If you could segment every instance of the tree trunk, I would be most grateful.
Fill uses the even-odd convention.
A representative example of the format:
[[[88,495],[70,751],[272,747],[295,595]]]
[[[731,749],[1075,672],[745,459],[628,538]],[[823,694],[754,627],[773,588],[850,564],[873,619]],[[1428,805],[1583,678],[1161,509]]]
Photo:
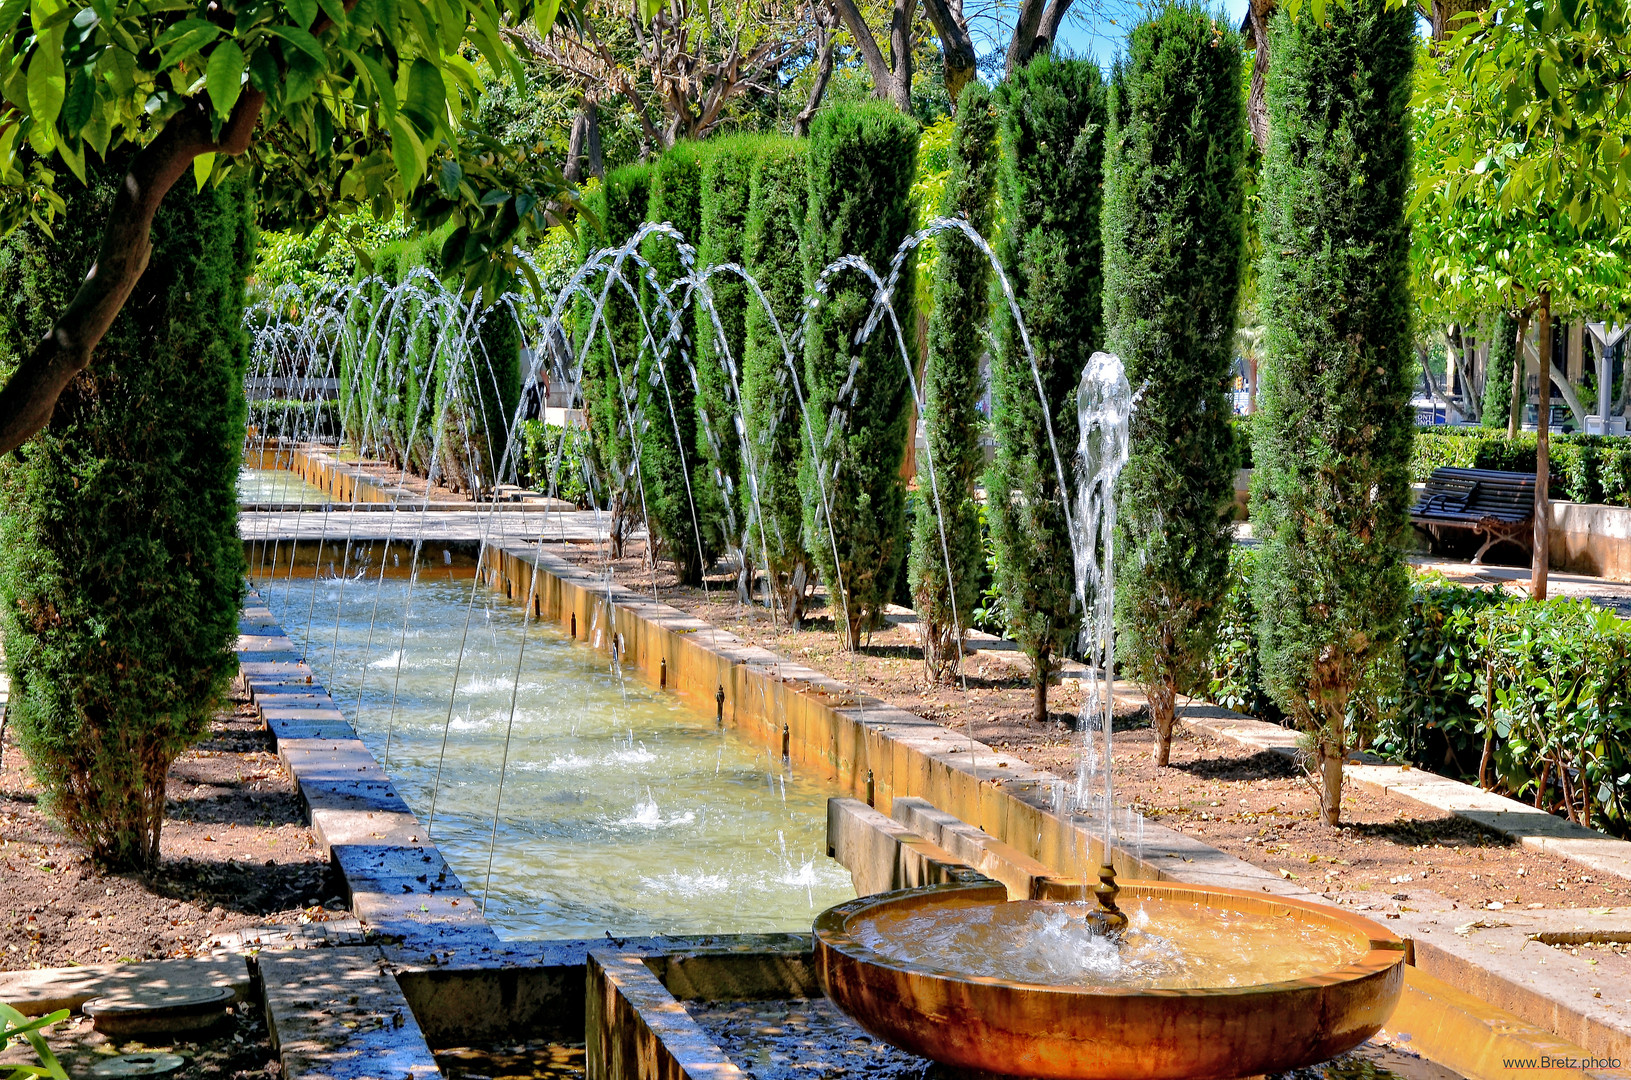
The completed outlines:
[[[1038,725],[1046,724],[1049,718],[1048,701],[1048,679],[1051,667],[1051,653],[1044,649],[1036,658],[1033,673],[1034,696],[1033,719]]]
[[[944,64],[943,79],[954,111],[963,87],[976,76],[976,52],[971,38],[959,10],[954,10],[947,0],[924,0],[925,11],[941,43]]]
[[[212,138],[210,117],[201,102],[193,99],[168,121],[156,139],[137,153],[111,207],[96,262],[48,334],[15,369],[0,392],[0,454],[9,453],[49,423],[59,396],[74,376],[88,366],[94,352],[146,268],[151,249],[150,234],[153,218],[168,191],[201,154],[215,152],[235,156],[247,149],[265,98],[259,91],[245,89],[218,138]]]
[[[1525,347],[1530,318],[1530,308],[1525,308],[1518,316],[1517,337],[1513,370],[1511,404],[1509,411],[1508,438],[1516,438],[1520,429],[1525,400],[1524,388],[1526,379],[1527,361]]]
[[[1163,768],[1169,766],[1172,735],[1175,719],[1175,688],[1171,681],[1162,679],[1147,689],[1147,698],[1156,738],[1154,756],[1157,765]]]
[[[816,9],[815,15],[818,31],[818,49],[817,70],[805,106],[795,118],[793,124],[793,135],[800,137],[808,136],[810,123],[821,103],[833,72],[835,46],[834,33],[836,18],[824,5]]]
[[[1254,55],[1247,106],[1247,119],[1254,143],[1260,153],[1266,153],[1269,139],[1269,122],[1265,96],[1266,80],[1270,62],[1269,23],[1276,6],[1275,0],[1249,0],[1246,23],[1247,33]]]
[[[1549,551],[1549,447],[1550,379],[1552,332],[1549,291],[1542,290],[1536,315],[1538,322],[1537,347],[1539,366],[1541,373],[1539,403],[1537,418],[1537,451],[1531,596],[1535,600],[1546,600]]]
[[[854,39],[874,84],[874,96],[891,102],[904,113],[910,115],[912,74],[911,26],[917,0],[896,0],[891,9],[891,22],[889,32],[890,55],[887,60],[854,0],[831,0]]]
[[[1339,718],[1328,722],[1316,745],[1316,753],[1321,775],[1321,816],[1325,824],[1335,827],[1339,825],[1342,793],[1345,749]]]

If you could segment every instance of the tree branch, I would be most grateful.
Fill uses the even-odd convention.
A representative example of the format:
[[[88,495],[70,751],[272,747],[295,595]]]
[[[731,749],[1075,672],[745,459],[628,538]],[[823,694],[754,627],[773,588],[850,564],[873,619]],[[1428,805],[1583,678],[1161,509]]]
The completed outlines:
[[[825,5],[816,8],[814,12],[819,42],[817,69],[805,106],[795,118],[793,124],[793,134],[800,137],[808,136],[810,123],[821,102],[833,72],[835,43],[834,36],[836,17]]]
[[[1037,35],[1042,23],[1045,0],[1022,0],[1018,16],[1005,61],[1006,74],[1011,77],[1017,69],[1026,65],[1035,53]]]
[[[859,10],[854,0],[832,0],[834,6],[855,40],[874,83],[875,96],[888,99],[892,97],[894,74]]]
[[[925,11],[941,43],[944,62],[944,82],[954,108],[964,86],[975,77],[976,55],[973,43],[966,26],[945,0],[924,0]]]
[[[166,194],[199,155],[214,152],[236,157],[248,148],[265,100],[262,93],[246,88],[217,139],[212,136],[208,108],[196,98],[169,120],[154,140],[138,151],[116,194],[95,263],[45,339],[31,351],[0,390],[0,455],[15,449],[49,423],[58,398],[70,381],[90,364],[94,350],[105,335],[146,268],[151,251],[150,233],[153,219]]]

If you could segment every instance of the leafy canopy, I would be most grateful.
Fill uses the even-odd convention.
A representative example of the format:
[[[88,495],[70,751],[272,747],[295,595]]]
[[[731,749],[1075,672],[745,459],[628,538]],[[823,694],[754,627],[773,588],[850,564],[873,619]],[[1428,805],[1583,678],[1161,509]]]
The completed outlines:
[[[545,28],[574,18],[576,0],[503,0],[0,0],[0,230],[31,220],[46,228],[63,210],[63,170],[84,181],[88,153],[104,158],[124,144],[147,148],[166,131],[190,122],[205,130],[188,151],[197,183],[218,182],[239,168],[253,169],[270,218],[307,224],[362,207],[384,220],[400,208],[432,227],[454,221],[444,254],[471,271],[471,284],[491,284],[519,268],[508,246],[517,233],[547,229],[551,202],[567,193],[558,169],[475,131],[465,122],[480,100],[484,71],[520,80],[521,66],[505,37],[506,28],[530,16]],[[244,159],[215,152],[233,121],[257,128]]]

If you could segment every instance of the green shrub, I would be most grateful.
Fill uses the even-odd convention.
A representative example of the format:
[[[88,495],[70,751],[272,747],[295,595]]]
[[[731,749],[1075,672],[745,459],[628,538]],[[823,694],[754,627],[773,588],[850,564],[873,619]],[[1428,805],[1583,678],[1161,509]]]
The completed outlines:
[[[1512,381],[1516,358],[1516,338],[1518,322],[1509,312],[1503,312],[1495,321],[1494,335],[1487,360],[1485,388],[1481,414],[1481,427],[1506,430],[1511,411]]]
[[[244,284],[252,262],[252,216],[247,191],[238,183],[194,189],[188,183],[171,192],[154,221],[149,266],[97,350],[95,365],[69,383],[47,428],[0,464],[0,592],[13,724],[53,814],[105,866],[147,868],[158,860],[167,771],[174,758],[207,732],[211,714],[232,673],[245,566],[237,528],[237,482],[246,414],[243,387],[249,342],[243,326]],[[0,244],[0,368],[24,354],[47,330],[42,321],[64,308],[95,258],[99,231],[124,168],[116,164],[96,170],[90,189],[73,193],[52,237],[26,226]]]
[[[736,512],[738,478],[743,468],[737,425],[746,342],[745,321],[750,303],[757,303],[745,281],[732,271],[713,274],[708,286],[713,303],[714,317],[696,300],[696,340],[698,455],[715,488],[726,493],[714,522],[720,533],[712,542],[720,548],[742,549],[741,515]],[[711,141],[701,164],[701,227],[697,262],[704,267],[743,263],[752,170],[765,142],[758,136],[738,136]]]
[[[1226,383],[1233,364],[1236,317],[1244,254],[1245,100],[1241,90],[1241,47],[1235,32],[1201,8],[1177,5],[1133,28],[1129,55],[1112,85],[1105,171],[1103,300],[1107,349],[1123,359],[1130,384],[1143,390],[1131,422],[1129,459],[1119,481],[1118,560],[1135,571],[1121,575],[1116,595],[1117,651],[1124,673],[1145,688],[1155,730],[1157,763],[1167,766],[1178,694],[1191,695],[1204,684],[1233,546],[1235,451]]]
[[[535,419],[522,422],[520,430],[522,449],[518,469],[521,483],[532,489],[573,503],[582,509],[595,505],[595,495],[602,486],[595,474],[588,430],[574,426],[564,427]]]
[[[978,407],[983,390],[980,360],[984,350],[992,272],[988,256],[963,233],[949,230],[937,238],[924,384],[927,453],[920,461],[917,490],[922,502],[912,521],[910,560],[911,605],[917,613],[925,660],[932,677],[952,676],[961,668],[962,632],[971,625],[984,558],[977,491],[985,465],[981,442],[982,419]],[[996,133],[998,120],[990,91],[976,80],[963,89],[939,215],[964,218],[980,235],[989,236],[993,226],[997,156]]]
[[[862,345],[855,341],[873,308],[874,286],[861,273],[849,268],[827,281],[827,295],[810,315],[805,348],[805,390],[814,445],[820,449],[819,465],[803,459],[800,473],[806,543],[818,564],[851,649],[858,647],[862,635],[881,625],[907,554],[902,467],[908,433],[908,378],[892,326],[885,318]],[[836,105],[816,115],[810,141],[807,284],[814,291],[818,272],[842,256],[859,256],[883,274],[913,226],[910,191],[915,171],[918,124],[882,101]],[[909,258],[892,299],[895,323],[906,330],[908,356],[915,351],[916,306],[911,281],[914,270]]]
[[[1253,598],[1253,581],[1257,549],[1238,545],[1230,552],[1228,584],[1220,606],[1217,631],[1212,644],[1207,685],[1202,694],[1205,699],[1223,707],[1277,722],[1283,715],[1263,688],[1257,634],[1258,617]]]
[[[596,473],[606,480],[610,523],[608,534],[611,557],[620,558],[630,527],[643,516],[643,501],[634,449],[634,417],[641,379],[646,375],[644,337],[638,303],[620,283],[598,275],[587,280],[587,287],[604,300],[599,323],[594,323],[594,303],[584,296],[575,301],[575,332],[590,337],[579,384],[592,438]],[[588,227],[580,231],[581,254],[586,259],[603,245],[622,246],[645,220],[652,174],[648,165],[630,165],[607,174],[602,184],[587,196],[587,206],[604,231],[598,236]],[[638,295],[642,281],[632,257],[624,259],[619,273]],[[583,350],[581,335],[575,352]]]
[[[662,343],[671,333],[669,311],[648,282],[643,292],[649,323],[658,342],[658,354],[650,357],[650,374],[639,382],[640,468],[648,524],[664,555],[673,561],[681,583],[700,584],[704,572],[718,555],[722,504],[705,459],[698,449],[696,386],[688,364],[692,349],[692,313],[684,309],[678,337]],[[681,142],[662,155],[652,169],[646,220],[671,223],[692,246],[701,232],[701,177],[703,154],[701,143]],[[666,290],[689,271],[674,240],[655,233],[645,239],[641,249],[659,288]],[[685,308],[685,289],[673,289],[667,295],[675,309]]]
[[[340,432],[337,405],[331,401],[310,401],[279,399],[248,402],[248,424],[256,430],[258,439],[298,441],[330,441],[338,438]]]
[[[1410,499],[1412,316],[1407,277],[1409,229],[1403,208],[1410,181],[1409,102],[1415,53],[1411,14],[1382,0],[1359,0],[1327,9],[1322,22],[1308,9],[1275,17],[1267,97],[1273,134],[1264,163],[1260,309],[1265,327],[1265,354],[1253,431],[1255,463],[1251,515],[1260,544],[1255,597],[1264,683],[1281,708],[1310,734],[1322,780],[1321,811],[1326,824],[1338,824],[1350,704],[1368,670],[1396,644],[1406,604],[1408,581],[1402,552]]]
[[[1551,435],[1550,467],[1553,497],[1573,502],[1631,506],[1631,441],[1623,437],[1569,433]],[[1536,443],[1534,434],[1521,434],[1511,439],[1503,432],[1476,427],[1433,427],[1418,429],[1414,442],[1411,463],[1412,479],[1424,483],[1436,468],[1446,466],[1488,469],[1534,474],[1536,464]]]
[[[742,363],[743,435],[739,509],[746,527],[746,558],[761,563],[786,623],[798,628],[815,579],[814,562],[804,543],[799,471],[810,450],[800,398],[802,377],[797,359],[786,352],[801,316],[806,268],[802,234],[808,202],[808,143],[790,139],[767,143],[755,162],[750,179],[750,200],[743,241],[743,261],[764,294],[766,303],[748,302],[744,323],[745,343]]]
[[[1098,66],[1089,60],[1055,60],[1044,55],[1017,72],[997,90],[1003,115],[1000,195],[1005,220],[997,246],[1035,351],[1035,374],[1006,303],[993,305],[995,339],[991,375],[997,456],[986,477],[991,534],[997,553],[996,586],[1003,599],[1007,631],[1032,661],[1036,720],[1047,720],[1047,679],[1076,636],[1082,614],[1075,609],[1074,560],[1067,523],[1078,431],[1075,401],[1078,382],[1093,351],[1102,345],[1100,194],[1107,101]]]

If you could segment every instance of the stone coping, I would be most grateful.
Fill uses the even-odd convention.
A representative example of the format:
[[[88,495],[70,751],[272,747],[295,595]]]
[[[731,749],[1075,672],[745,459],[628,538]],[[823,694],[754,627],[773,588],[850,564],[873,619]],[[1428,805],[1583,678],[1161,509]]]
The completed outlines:
[[[1394,794],[1455,815],[1513,839],[1528,849],[1565,858],[1596,871],[1631,881],[1631,842],[1610,837],[1529,805],[1421,769],[1384,763],[1370,754],[1344,765],[1345,779],[1377,791]],[[1243,747],[1293,756],[1298,752],[1298,734],[1289,729],[1212,706],[1192,703],[1179,709],[1180,722],[1190,730],[1219,737]]]

